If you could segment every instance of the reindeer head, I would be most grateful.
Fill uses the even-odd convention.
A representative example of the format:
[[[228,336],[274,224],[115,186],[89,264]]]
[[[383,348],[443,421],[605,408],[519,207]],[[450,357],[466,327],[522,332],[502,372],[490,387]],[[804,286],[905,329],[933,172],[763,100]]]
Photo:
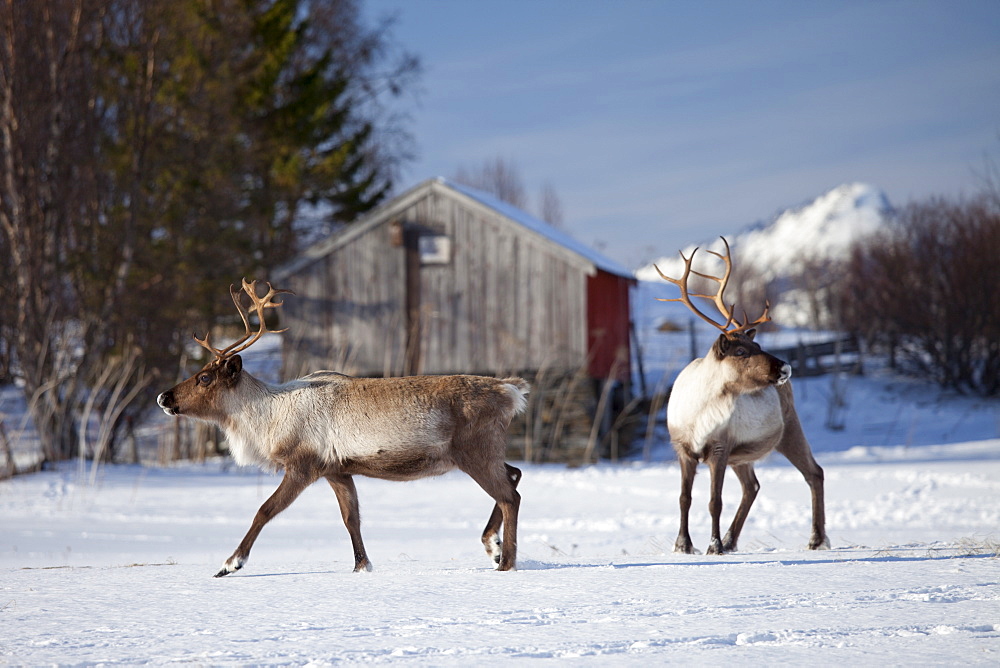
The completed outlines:
[[[230,293],[247,331],[243,337],[224,349],[217,349],[210,344],[210,331],[203,339],[193,338],[216,356],[193,376],[159,395],[156,401],[168,416],[182,415],[220,423],[228,408],[222,398],[239,383],[242,372],[242,360],[238,353],[247,349],[269,331],[276,333],[286,330],[266,330],[264,309],[279,307],[284,302],[272,302],[274,297],[282,293],[293,294],[290,290],[275,289],[267,282],[268,292],[264,297],[258,297],[256,290],[257,281],[247,282],[245,277],[242,281],[242,291],[230,285]],[[258,331],[252,332],[248,309],[241,303],[244,292],[248,296],[259,321]]]
[[[752,391],[771,384],[781,385],[791,377],[791,367],[785,362],[763,351],[754,340],[757,325],[770,321],[769,302],[765,301],[763,313],[759,318],[751,322],[744,309],[742,323],[735,316],[735,304],[727,305],[723,296],[732,272],[731,252],[727,241],[722,237],[725,248],[725,255],[711,251],[707,252],[723,260],[725,264],[725,271],[721,277],[694,271],[691,267],[697,248],[687,257],[680,253],[685,265],[684,274],[678,279],[668,277],[654,265],[660,277],[680,287],[681,297],[657,300],[671,302],[682,302],[700,318],[711,324],[722,332],[714,344],[708,357],[717,363],[726,365],[726,372],[741,391]],[[691,274],[716,282],[720,286],[714,295],[689,293],[688,282]],[[720,324],[699,310],[691,300],[692,296],[711,300],[726,321]]]

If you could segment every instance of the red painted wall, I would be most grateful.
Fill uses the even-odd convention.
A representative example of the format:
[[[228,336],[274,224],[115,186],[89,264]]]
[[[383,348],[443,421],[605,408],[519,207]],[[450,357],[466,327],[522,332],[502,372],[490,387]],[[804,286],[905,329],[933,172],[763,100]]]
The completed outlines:
[[[630,378],[630,345],[629,326],[630,316],[629,293],[630,279],[598,270],[597,274],[587,278],[587,309],[589,372],[592,377],[604,379],[611,377],[614,370],[614,379],[626,381]],[[617,367],[615,362],[621,360]]]

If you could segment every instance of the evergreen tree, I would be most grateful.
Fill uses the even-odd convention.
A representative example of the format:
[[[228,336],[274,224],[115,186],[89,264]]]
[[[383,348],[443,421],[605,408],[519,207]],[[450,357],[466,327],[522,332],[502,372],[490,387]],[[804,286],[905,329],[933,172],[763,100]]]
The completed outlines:
[[[393,52],[386,25],[365,27],[353,0],[182,0],[166,3],[149,0],[36,0],[0,5],[0,251],[10,259],[0,274],[12,288],[0,333],[0,365],[7,374],[23,381],[48,460],[77,453],[83,409],[132,394],[93,393],[108,381],[106,370],[120,366],[125,382],[149,386],[121,415],[149,406],[156,372],[170,379],[194,328],[202,331],[230,309],[224,287],[243,276],[263,276],[297,252],[304,229],[295,223],[302,206],[322,208],[329,219],[350,220],[385,197],[400,162],[408,156],[404,144],[383,141],[407,135],[388,110],[387,97],[402,92],[419,70],[414,58]],[[134,350],[142,350],[142,364],[134,363]]]

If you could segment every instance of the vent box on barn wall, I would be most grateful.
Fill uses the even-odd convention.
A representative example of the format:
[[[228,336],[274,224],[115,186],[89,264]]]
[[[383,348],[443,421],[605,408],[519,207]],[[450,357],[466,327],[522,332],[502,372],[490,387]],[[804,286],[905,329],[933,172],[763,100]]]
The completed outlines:
[[[452,244],[449,236],[417,224],[408,224],[398,220],[391,222],[389,235],[390,245],[397,248],[406,246],[410,237],[416,240],[418,254],[422,265],[445,265],[451,263],[452,253]]]
[[[421,263],[424,265],[444,265],[449,263],[451,259],[451,241],[449,237],[445,235],[435,234],[426,234],[419,237],[418,246]]]

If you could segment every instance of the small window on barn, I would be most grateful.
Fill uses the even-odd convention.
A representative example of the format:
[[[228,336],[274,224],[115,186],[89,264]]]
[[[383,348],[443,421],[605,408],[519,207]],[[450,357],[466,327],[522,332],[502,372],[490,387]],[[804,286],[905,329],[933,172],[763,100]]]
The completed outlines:
[[[447,264],[451,261],[451,247],[450,238],[445,235],[424,234],[419,237],[419,251],[421,262],[424,265]]]

